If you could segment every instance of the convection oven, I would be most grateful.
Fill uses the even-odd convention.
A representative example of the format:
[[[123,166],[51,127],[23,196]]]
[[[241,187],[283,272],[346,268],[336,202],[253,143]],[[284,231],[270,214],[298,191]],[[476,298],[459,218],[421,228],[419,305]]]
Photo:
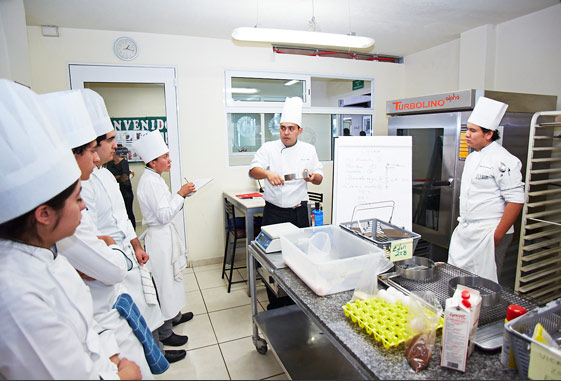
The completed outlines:
[[[386,112],[389,116],[388,125],[388,135],[413,136],[413,230],[422,235],[422,239],[447,250],[459,213],[459,204],[460,182],[465,160],[469,152],[465,139],[465,134],[467,121],[478,98],[484,96],[509,104],[507,112],[501,122],[499,143],[520,159],[523,165],[522,174],[525,175],[525,164],[527,160],[528,139],[531,117],[535,111],[555,109],[557,100],[555,96],[538,95],[475,90],[465,90],[456,92],[405,99],[388,101],[386,107]],[[514,241],[518,241],[518,229]]]

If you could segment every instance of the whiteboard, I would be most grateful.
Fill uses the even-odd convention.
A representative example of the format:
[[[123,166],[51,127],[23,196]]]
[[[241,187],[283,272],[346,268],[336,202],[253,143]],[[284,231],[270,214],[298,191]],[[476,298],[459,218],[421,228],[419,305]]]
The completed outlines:
[[[391,223],[412,232],[412,138],[408,136],[363,136],[359,137],[341,137],[335,139],[333,185],[333,199],[332,218],[334,226],[344,222],[351,222],[354,208],[358,205],[377,202],[394,201],[395,207]],[[391,215],[390,203],[386,202],[375,205],[385,207],[360,211],[354,216],[362,219],[371,218],[376,218],[387,222]]]

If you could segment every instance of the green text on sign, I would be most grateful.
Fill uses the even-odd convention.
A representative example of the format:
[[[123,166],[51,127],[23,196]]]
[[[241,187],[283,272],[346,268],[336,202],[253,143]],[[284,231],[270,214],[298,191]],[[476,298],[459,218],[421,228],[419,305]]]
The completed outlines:
[[[353,80],[352,85],[352,89],[353,91],[356,90],[363,88],[364,88],[364,80]]]
[[[405,240],[402,240],[391,242],[390,251],[390,260],[393,262],[400,261],[412,258],[413,254],[413,239],[409,239]]]

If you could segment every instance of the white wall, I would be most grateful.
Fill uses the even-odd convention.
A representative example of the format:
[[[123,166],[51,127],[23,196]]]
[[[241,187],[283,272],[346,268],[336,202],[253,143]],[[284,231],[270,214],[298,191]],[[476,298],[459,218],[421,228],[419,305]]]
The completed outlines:
[[[26,85],[31,87],[31,78],[29,57],[28,50],[28,44],[26,36],[25,15],[23,0],[2,0],[0,3],[0,78],[6,78]]]
[[[526,16],[497,25],[497,56],[495,74],[495,86],[497,90],[545,94],[558,96],[557,110],[561,110],[561,3]]]
[[[459,69],[459,87],[462,89],[472,88],[479,89],[494,89],[494,76],[496,45],[496,39],[495,26],[491,25],[485,25],[461,34],[460,40]]]
[[[39,27],[28,27],[28,35],[34,90],[40,93],[68,89],[68,62],[92,63],[125,64],[113,55],[113,44],[116,38],[126,35],[135,39],[139,45],[139,54],[133,65],[151,65],[176,66],[178,75],[177,90],[183,173],[193,178],[213,176],[215,180],[195,196],[187,199],[185,210],[191,262],[202,263],[206,260],[217,260],[223,256],[223,211],[222,192],[226,190],[242,191],[255,189],[255,182],[250,180],[247,174],[247,167],[227,167],[227,135],[224,105],[224,69],[235,69],[286,72],[343,76],[375,77],[375,132],[386,134],[385,100],[399,98],[402,94],[404,65],[320,57],[310,57],[274,54],[271,48],[261,46],[243,47],[226,40],[140,33],[84,30],[61,28],[59,38],[42,38]],[[332,175],[332,164],[328,162],[323,164],[326,177],[321,186],[310,186],[310,190],[325,193],[325,206],[331,204]],[[330,210],[326,210],[326,219],[330,218]]]
[[[558,109],[561,109],[561,43],[561,3],[535,13],[493,26],[487,25],[463,33],[458,39],[409,56],[404,58],[405,74],[405,87],[403,93],[404,98],[471,88],[501,91],[558,95]]]
[[[460,43],[459,39],[448,43],[442,44],[426,50],[404,57],[405,76],[404,80],[405,86],[403,90],[404,97],[413,97],[459,90],[458,84],[459,76],[459,57]]]

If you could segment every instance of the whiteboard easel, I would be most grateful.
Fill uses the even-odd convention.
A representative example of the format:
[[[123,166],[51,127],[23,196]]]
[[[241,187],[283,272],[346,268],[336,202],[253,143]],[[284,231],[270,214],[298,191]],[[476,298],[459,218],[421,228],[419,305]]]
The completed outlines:
[[[392,224],[412,231],[412,138],[408,136],[373,136],[371,137],[344,137],[335,139],[334,169],[333,180],[333,224],[338,225],[344,222],[351,222],[353,210],[357,205],[392,200],[396,203],[393,213]],[[377,218],[387,222],[390,215],[390,210],[378,209],[372,211],[368,218]]]

